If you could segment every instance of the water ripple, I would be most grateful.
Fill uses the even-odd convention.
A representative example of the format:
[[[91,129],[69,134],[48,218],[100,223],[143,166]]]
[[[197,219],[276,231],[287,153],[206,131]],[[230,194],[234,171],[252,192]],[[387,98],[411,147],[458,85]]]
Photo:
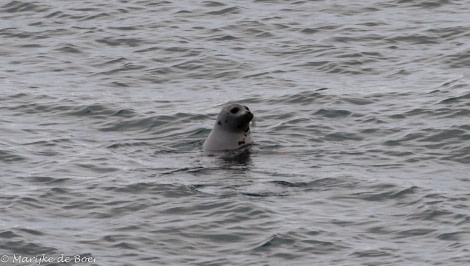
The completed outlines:
[[[380,3],[372,1],[243,1],[235,3],[218,2],[138,1],[93,2],[7,0],[0,4],[0,35],[2,39],[0,73],[0,159],[2,178],[0,194],[2,254],[65,256],[79,255],[97,257],[96,265],[198,265],[317,264],[464,265],[468,260],[468,165],[470,161],[469,91],[468,6],[461,1],[430,0],[418,2],[397,0]],[[247,149],[206,157],[200,147],[210,131],[223,103],[236,101],[248,105],[257,118],[251,129],[255,143]]]

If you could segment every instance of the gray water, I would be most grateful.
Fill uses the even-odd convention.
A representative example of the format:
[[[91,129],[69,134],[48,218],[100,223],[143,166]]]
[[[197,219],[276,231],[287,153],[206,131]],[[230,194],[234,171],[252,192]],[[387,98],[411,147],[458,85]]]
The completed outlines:
[[[0,5],[0,211],[0,258],[4,265],[190,265],[469,265],[470,259],[470,4],[466,0],[388,1],[263,1],[259,0],[225,1],[4,1]],[[239,102],[250,107],[256,117],[252,132],[255,143],[249,150],[207,157],[200,149],[223,103]]]

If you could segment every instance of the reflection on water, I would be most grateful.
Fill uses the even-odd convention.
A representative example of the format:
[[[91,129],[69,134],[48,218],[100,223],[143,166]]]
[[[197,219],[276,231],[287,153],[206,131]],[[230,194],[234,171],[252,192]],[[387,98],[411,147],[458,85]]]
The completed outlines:
[[[220,160],[226,168],[227,167],[238,166],[238,167],[243,166],[247,168],[248,169],[252,161],[251,160],[252,148],[250,147],[246,147],[244,148],[227,152],[223,154],[220,158]]]

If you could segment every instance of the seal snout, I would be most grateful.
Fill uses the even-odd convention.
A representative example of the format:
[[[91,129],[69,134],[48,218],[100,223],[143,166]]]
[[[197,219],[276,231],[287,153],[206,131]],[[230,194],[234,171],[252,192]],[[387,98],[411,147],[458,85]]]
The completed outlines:
[[[249,111],[248,111],[242,115],[239,120],[239,124],[238,124],[237,128],[241,129],[246,132],[249,131],[249,126],[250,120],[251,122],[254,117],[254,115]]]
[[[254,117],[253,113],[250,113],[252,112],[248,110],[246,116],[248,121],[246,122],[250,122]]]
[[[245,113],[241,116],[241,122],[244,123],[249,123],[254,117],[253,113],[251,113],[251,110],[250,112],[248,108]]]

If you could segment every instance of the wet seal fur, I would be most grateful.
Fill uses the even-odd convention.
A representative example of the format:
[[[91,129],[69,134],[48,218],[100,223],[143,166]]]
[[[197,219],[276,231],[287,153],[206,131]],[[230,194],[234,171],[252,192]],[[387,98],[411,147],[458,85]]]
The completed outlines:
[[[223,107],[217,118],[216,124],[203,144],[203,151],[223,151],[234,150],[251,144],[252,141],[249,124],[254,117],[249,108],[240,104],[235,103],[229,104]]]

